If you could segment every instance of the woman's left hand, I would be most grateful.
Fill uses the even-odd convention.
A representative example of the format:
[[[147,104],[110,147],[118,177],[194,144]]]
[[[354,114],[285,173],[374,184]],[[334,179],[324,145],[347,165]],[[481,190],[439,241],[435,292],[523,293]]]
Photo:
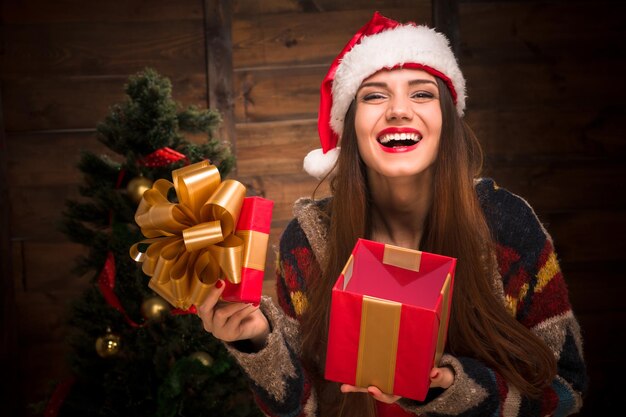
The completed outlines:
[[[362,388],[347,384],[343,384],[341,387],[341,393],[347,393],[358,392],[369,393],[375,400],[390,404],[394,403],[401,398],[400,396],[388,394],[383,393],[380,389],[374,386],[370,386],[367,388]]]

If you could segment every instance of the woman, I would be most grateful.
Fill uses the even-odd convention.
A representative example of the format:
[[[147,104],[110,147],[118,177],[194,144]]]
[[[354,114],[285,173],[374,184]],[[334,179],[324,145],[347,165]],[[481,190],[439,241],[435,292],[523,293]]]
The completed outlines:
[[[586,382],[579,325],[573,316],[551,239],[526,202],[485,179],[475,179],[481,164],[480,145],[462,119],[465,106],[465,81],[444,36],[426,27],[399,23],[375,14],[336,58],[322,86],[319,125],[322,150],[310,153],[305,160],[305,169],[315,176],[332,175],[332,198],[317,201],[301,199],[295,204],[295,217],[281,237],[277,291],[282,313],[265,297],[260,306],[218,303],[223,286],[220,282],[198,311],[206,329],[222,340],[250,377],[259,405],[270,416],[405,416],[409,415],[466,416],[524,416],[567,415],[579,411]],[[361,388],[329,382],[323,379],[331,289],[359,237],[458,258],[446,353],[431,373],[431,388],[425,401],[419,402],[383,393],[376,387]]]

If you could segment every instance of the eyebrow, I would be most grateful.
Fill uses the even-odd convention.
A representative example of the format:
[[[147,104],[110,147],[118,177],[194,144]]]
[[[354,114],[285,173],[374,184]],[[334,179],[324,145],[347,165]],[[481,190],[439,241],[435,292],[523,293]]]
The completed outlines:
[[[377,87],[386,88],[388,87],[387,83],[381,82],[368,82],[361,84],[361,85],[357,91],[357,94],[360,89],[361,89],[365,87]],[[410,86],[424,84],[432,84],[436,86],[437,86],[436,82],[431,80],[423,79],[416,79],[414,80],[410,80],[408,83]]]

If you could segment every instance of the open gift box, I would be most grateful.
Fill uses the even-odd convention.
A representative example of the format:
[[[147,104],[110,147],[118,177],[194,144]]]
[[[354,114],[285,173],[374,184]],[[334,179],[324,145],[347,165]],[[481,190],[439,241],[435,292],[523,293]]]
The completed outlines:
[[[456,261],[454,258],[388,245],[359,238],[344,269],[332,289],[332,295],[325,375],[326,379],[362,387],[376,386],[386,393],[417,400],[424,400],[430,385],[429,372],[439,362],[445,345]]]

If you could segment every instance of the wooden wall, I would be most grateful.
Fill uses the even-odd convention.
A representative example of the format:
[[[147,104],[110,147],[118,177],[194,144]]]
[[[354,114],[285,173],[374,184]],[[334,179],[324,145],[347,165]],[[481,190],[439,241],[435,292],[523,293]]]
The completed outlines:
[[[109,106],[124,99],[123,87],[129,76],[150,65],[172,80],[174,98],[188,105],[207,106],[207,73],[204,6],[204,0],[171,1],[167,0],[88,1],[80,0],[7,0],[2,2],[2,50],[0,70],[5,139],[4,149],[8,201],[2,201],[4,207],[10,206],[10,256],[12,276],[3,276],[3,282],[9,280],[12,288],[11,300],[14,308],[3,316],[12,318],[3,325],[3,333],[15,332],[15,342],[2,350],[2,374],[13,390],[3,398],[2,405],[9,408],[5,415],[23,415],[26,404],[43,400],[58,380],[70,374],[65,364],[64,322],[69,302],[81,293],[89,279],[76,277],[71,272],[75,257],[84,249],[70,242],[57,229],[66,198],[76,198],[82,179],[76,167],[81,150],[108,152],[95,138],[95,125],[107,115]],[[9,377],[5,373],[5,365],[15,373]]]
[[[459,4],[460,61],[469,86],[467,121],[475,130],[487,153],[486,174],[495,178],[499,184],[524,197],[529,201],[553,237],[570,293],[572,303],[583,330],[585,353],[591,378],[590,391],[582,414],[587,416],[606,415],[617,403],[619,382],[624,372],[622,329],[626,328],[626,308],[623,295],[626,290],[623,268],[626,247],[622,238],[626,233],[626,139],[624,125],[626,107],[623,100],[626,84],[617,78],[626,71],[626,58],[623,45],[626,33],[626,14],[622,3],[607,1],[466,1]]]
[[[624,85],[620,77],[626,65],[622,46],[626,21],[619,1],[438,1],[433,4],[451,6],[458,14],[451,29],[458,35],[459,57],[469,88],[467,119],[477,133],[488,155],[485,173],[529,201],[553,235],[571,293],[572,302],[583,327],[592,387],[582,416],[602,415],[617,399],[618,378],[624,371],[619,333],[626,323],[626,310],[621,297],[626,288],[622,270],[626,227],[624,187],[625,178]],[[0,69],[0,87],[4,127],[1,145],[0,198],[8,197],[1,214],[8,217],[8,228],[0,236],[3,250],[3,325],[2,366],[16,383],[4,394],[18,416],[24,403],[41,399],[53,380],[66,376],[63,316],[68,301],[79,295],[86,281],[70,274],[73,258],[82,251],[56,230],[65,198],[76,196],[81,179],[75,167],[81,149],[106,151],[95,139],[94,128],[112,104],[123,98],[122,86],[129,75],[150,64],[173,81],[175,98],[186,104],[208,105],[205,0],[118,0],[106,2],[70,0],[5,0],[2,4],[3,33]],[[305,152],[319,146],[316,130],[319,85],[331,60],[353,33],[377,10],[395,19],[431,23],[431,0],[268,0],[241,0],[232,2],[233,90],[224,97],[232,108],[239,179],[259,193],[277,202],[270,241],[273,247],[290,217],[294,199],[311,194],[317,183],[300,170]],[[272,296],[274,283],[270,254],[264,292]],[[326,184],[317,193],[328,193]]]
[[[267,1],[241,0],[235,3],[233,21],[233,70],[238,174],[239,178],[276,203],[270,241],[275,252],[281,231],[292,218],[292,205],[297,198],[311,195],[318,182],[302,170],[303,159],[307,152],[320,146],[317,130],[317,116],[320,84],[335,56],[358,29],[378,10],[385,15],[404,21],[430,22],[431,12],[430,0],[376,1],[355,0],[339,2],[328,0],[314,2],[282,0]],[[273,274],[266,274],[265,292],[273,296],[275,283]],[[323,183],[315,196],[328,195],[328,183]],[[268,258],[268,268],[272,271],[274,256]]]

